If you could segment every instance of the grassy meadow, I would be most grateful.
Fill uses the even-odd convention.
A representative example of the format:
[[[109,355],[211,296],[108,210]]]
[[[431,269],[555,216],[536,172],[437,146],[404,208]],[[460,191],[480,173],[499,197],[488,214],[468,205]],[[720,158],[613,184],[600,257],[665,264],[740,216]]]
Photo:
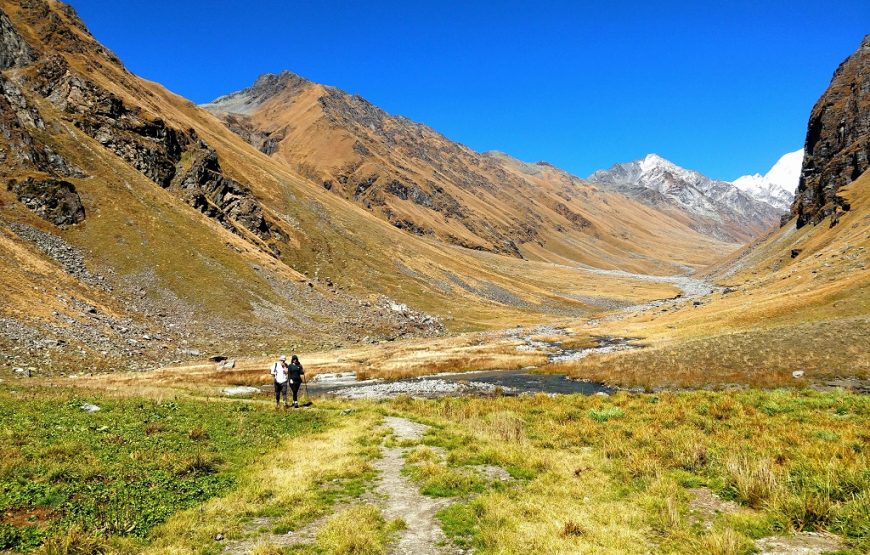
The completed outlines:
[[[870,468],[866,457],[870,439],[870,398],[850,394],[779,390],[775,391],[665,393],[658,395],[617,395],[609,398],[573,396],[425,401],[394,401],[391,409],[433,425],[433,430],[408,457],[409,472],[429,495],[459,496],[460,501],[439,513],[444,529],[458,544],[482,553],[680,553],[753,554],[755,539],[798,531],[830,531],[846,539],[841,553],[866,553],[870,548]],[[497,465],[506,470],[514,480],[485,483],[466,470],[480,464]],[[447,451],[441,463],[430,453],[432,447]]]
[[[397,444],[378,425],[387,413],[430,425],[421,441],[400,441],[406,452],[403,473],[425,495],[452,500],[437,516],[442,528],[456,545],[476,553],[754,553],[755,539],[799,531],[831,532],[843,538],[840,553],[856,554],[870,551],[870,430],[870,397],[847,393],[804,390],[698,392],[603,396],[546,396],[345,402],[319,400],[312,409],[277,413],[267,401],[121,396],[90,390],[41,391],[3,386],[0,390],[0,516],[0,551],[53,554],[139,553],[384,554],[403,522],[385,520],[372,489],[376,475],[370,463],[380,456],[380,444]],[[82,403],[96,403],[102,410],[91,414],[81,409]]]

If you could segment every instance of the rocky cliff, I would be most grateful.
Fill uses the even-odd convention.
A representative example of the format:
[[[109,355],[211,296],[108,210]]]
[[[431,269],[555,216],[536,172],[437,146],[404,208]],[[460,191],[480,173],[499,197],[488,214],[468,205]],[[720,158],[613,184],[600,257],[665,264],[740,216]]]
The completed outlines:
[[[792,215],[797,217],[797,227],[817,223],[829,216],[833,216],[832,223],[836,223],[838,212],[849,210],[849,204],[837,194],[838,190],[856,180],[870,165],[870,35],[866,35],[859,48],[838,67],[828,88],[813,108],[808,125],[805,147],[805,154],[800,181],[791,211]]]

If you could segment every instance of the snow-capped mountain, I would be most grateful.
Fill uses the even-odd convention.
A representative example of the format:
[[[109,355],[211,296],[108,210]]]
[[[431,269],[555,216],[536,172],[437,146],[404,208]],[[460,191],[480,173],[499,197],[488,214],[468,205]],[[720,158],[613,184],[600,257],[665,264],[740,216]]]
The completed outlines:
[[[745,193],[786,213],[791,206],[800,177],[804,153],[802,149],[783,155],[765,175],[756,174],[743,176],[733,181],[733,185]]]
[[[689,217],[691,227],[721,240],[742,242],[750,239],[765,230],[778,221],[780,210],[745,193],[730,183],[711,179],[699,172],[683,168],[655,154],[649,154],[640,160],[617,164],[607,170],[598,170],[587,179],[606,188],[615,189],[629,196],[658,208],[675,209],[682,211]]]

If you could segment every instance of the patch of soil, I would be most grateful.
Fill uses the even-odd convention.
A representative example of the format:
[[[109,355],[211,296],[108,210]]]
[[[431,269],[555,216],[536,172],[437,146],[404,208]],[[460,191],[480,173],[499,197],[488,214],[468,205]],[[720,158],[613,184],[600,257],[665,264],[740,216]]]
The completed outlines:
[[[802,532],[793,535],[785,536],[776,536],[759,539],[755,542],[760,555],[819,555],[823,553],[841,550],[844,546],[841,538],[832,534],[812,532]]]
[[[723,500],[708,488],[696,488],[688,490],[692,497],[689,503],[689,510],[690,518],[696,523],[707,529],[711,528],[716,517],[720,514],[736,513],[739,509],[739,505],[735,502]]]
[[[297,531],[291,531],[285,534],[277,534],[270,532],[260,533],[261,529],[273,527],[273,519],[266,517],[255,518],[245,529],[246,538],[227,541],[221,553],[229,555],[246,555],[252,553],[258,545],[269,545],[280,548],[312,543],[316,542],[316,535],[320,528],[331,515],[326,515],[310,523]]]
[[[482,464],[473,466],[472,468],[481,474],[485,479],[496,482],[504,482],[512,480],[511,475],[503,468],[499,466]]]
[[[47,524],[55,518],[53,512],[50,508],[44,507],[28,507],[8,510],[2,514],[2,522],[17,528],[29,526],[41,526]]]

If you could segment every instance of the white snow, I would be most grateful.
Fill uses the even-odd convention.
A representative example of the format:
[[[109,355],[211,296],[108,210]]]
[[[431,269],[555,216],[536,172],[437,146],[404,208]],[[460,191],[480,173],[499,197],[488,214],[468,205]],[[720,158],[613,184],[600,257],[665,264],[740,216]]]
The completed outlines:
[[[785,211],[789,209],[799,182],[804,152],[800,149],[783,155],[765,175],[756,174],[743,176],[732,182],[735,187],[747,194],[778,209]]]

